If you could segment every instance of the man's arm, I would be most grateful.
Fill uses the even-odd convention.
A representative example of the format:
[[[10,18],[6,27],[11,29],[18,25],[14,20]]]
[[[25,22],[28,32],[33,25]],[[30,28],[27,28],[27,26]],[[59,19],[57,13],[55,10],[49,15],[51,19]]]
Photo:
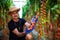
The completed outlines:
[[[19,37],[21,37],[25,35],[25,33],[23,32],[19,32],[16,25],[14,24],[12,24],[14,23],[10,21],[8,24],[8,27],[9,31],[13,32],[13,33]],[[14,25],[15,25],[15,26],[14,27]]]
[[[28,30],[31,30],[34,25],[34,21],[31,25],[27,22],[25,24],[28,28]]]
[[[12,32],[18,36],[19,37],[21,37],[25,35],[25,32],[19,32],[16,27]]]

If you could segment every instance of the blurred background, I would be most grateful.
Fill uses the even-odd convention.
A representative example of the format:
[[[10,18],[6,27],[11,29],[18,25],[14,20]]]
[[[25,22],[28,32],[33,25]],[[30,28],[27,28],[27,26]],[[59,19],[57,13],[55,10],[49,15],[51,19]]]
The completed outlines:
[[[60,27],[60,0],[0,0],[0,39],[3,40],[8,40],[9,36],[9,31],[7,27],[7,24],[10,20],[11,19],[9,15],[7,14],[8,12],[9,7],[13,5],[21,9],[19,12],[19,17],[22,18],[23,18],[29,22],[30,22],[30,21],[35,14],[36,11],[39,11],[40,13],[38,19],[38,24],[37,22],[35,30],[39,33],[38,38],[38,40],[55,40],[59,39],[60,40],[60,29],[59,31]]]

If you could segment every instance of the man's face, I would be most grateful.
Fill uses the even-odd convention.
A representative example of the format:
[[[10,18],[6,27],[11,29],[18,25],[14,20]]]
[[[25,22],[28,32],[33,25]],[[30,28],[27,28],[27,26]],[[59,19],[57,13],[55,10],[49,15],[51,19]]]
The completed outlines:
[[[16,11],[12,12],[11,15],[12,19],[17,19],[18,17],[18,12]]]

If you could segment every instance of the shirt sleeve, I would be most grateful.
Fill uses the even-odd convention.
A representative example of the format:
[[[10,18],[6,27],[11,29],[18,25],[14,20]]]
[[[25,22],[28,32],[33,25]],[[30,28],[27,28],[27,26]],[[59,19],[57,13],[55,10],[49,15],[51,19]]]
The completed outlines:
[[[8,23],[8,28],[11,32],[12,31],[17,27],[12,24],[14,23]]]
[[[23,24],[27,23],[26,22],[26,20],[24,19],[22,19]]]

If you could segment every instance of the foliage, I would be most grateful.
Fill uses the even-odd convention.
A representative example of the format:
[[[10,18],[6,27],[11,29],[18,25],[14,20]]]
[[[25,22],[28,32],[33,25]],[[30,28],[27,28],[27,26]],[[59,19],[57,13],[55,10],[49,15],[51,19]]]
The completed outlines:
[[[47,0],[46,5],[47,3],[47,5],[46,9],[47,13],[50,8],[50,16],[52,20],[57,20],[58,14],[59,13],[55,10],[59,10],[58,3],[57,5],[57,0]]]
[[[0,0],[0,16],[3,20],[4,22],[4,26],[6,26],[6,22],[8,21],[7,18],[8,18],[7,15],[8,10],[11,5],[13,5],[13,4],[12,0]]]
[[[27,3],[23,8],[23,14],[22,14],[24,18],[27,13],[30,15],[30,14],[33,15],[34,15],[37,10],[39,11],[40,5],[40,0],[28,0]],[[29,11],[30,12],[28,12],[28,11]]]

